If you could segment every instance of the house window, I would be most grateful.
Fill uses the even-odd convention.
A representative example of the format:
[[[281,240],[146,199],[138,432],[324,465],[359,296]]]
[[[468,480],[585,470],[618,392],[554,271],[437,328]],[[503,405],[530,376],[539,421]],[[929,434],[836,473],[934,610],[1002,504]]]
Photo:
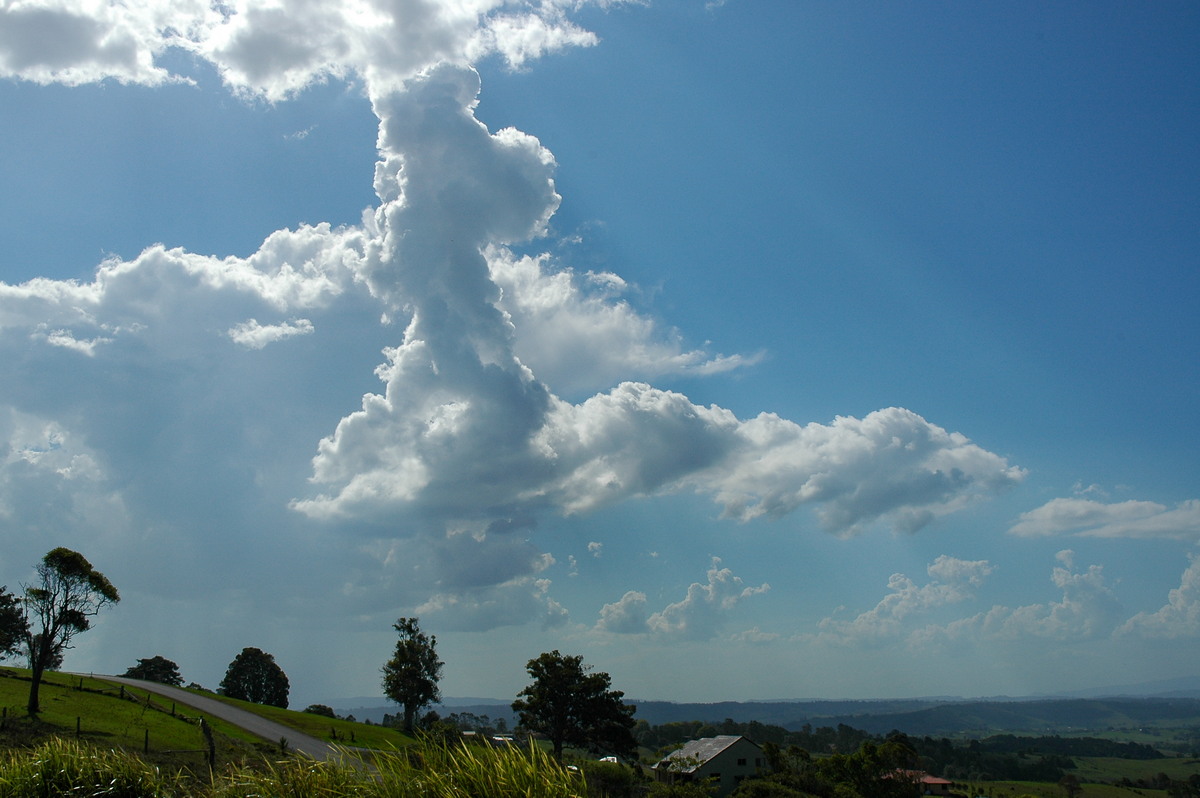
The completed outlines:
[[[737,763],[738,767],[743,767],[747,765],[747,760],[744,758],[738,758]]]

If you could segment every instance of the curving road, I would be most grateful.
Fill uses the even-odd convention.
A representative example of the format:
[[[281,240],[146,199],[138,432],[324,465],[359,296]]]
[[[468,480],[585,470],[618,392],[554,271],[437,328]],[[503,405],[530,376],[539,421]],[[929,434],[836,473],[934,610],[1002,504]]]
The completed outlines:
[[[276,742],[285,737],[289,748],[317,760],[331,759],[339,756],[339,751],[328,743],[224,702],[161,683],[124,677],[96,675],[101,679],[134,687],[170,699],[176,703],[224,720],[268,741]]]

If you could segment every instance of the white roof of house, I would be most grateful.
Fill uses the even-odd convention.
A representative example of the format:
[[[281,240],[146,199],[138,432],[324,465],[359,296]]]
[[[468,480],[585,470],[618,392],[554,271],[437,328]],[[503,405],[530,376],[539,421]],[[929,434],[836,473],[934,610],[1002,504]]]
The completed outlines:
[[[738,735],[722,735],[714,737],[705,738],[688,742],[683,747],[672,752],[654,767],[669,765],[673,760],[684,759],[694,760],[695,764],[678,772],[689,773],[716,756],[738,741],[744,739],[752,745],[758,746],[748,739]]]

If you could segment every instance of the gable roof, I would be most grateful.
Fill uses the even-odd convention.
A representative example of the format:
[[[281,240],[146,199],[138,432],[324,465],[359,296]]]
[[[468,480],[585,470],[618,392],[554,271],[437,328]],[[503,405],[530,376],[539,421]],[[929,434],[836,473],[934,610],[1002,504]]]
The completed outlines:
[[[719,735],[719,736],[694,740],[687,743],[681,748],[672,752],[654,767],[667,766],[674,760],[694,760],[695,764],[678,772],[687,773],[692,772],[715,757],[740,740],[744,740],[748,743],[758,748],[757,744],[747,738],[737,735]]]

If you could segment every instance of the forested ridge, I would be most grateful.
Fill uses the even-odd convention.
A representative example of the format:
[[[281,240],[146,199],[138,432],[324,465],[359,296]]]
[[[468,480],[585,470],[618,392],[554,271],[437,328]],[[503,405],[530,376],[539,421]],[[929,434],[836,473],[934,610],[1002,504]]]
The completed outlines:
[[[895,730],[883,736],[846,725],[813,727],[807,724],[797,730],[753,721],[742,723],[727,719],[716,724],[699,721],[675,722],[654,726],[641,721],[633,731],[640,745],[655,750],[665,750],[693,739],[724,734],[743,735],[759,743],[784,749],[797,748],[815,755],[854,753],[866,743],[900,742],[912,748],[925,771],[953,779],[979,779],[1056,781],[1075,766],[1074,757],[1104,757],[1143,760],[1163,758],[1163,753],[1149,745],[1090,737],[994,735],[977,740],[952,740],[945,737],[911,736]]]

